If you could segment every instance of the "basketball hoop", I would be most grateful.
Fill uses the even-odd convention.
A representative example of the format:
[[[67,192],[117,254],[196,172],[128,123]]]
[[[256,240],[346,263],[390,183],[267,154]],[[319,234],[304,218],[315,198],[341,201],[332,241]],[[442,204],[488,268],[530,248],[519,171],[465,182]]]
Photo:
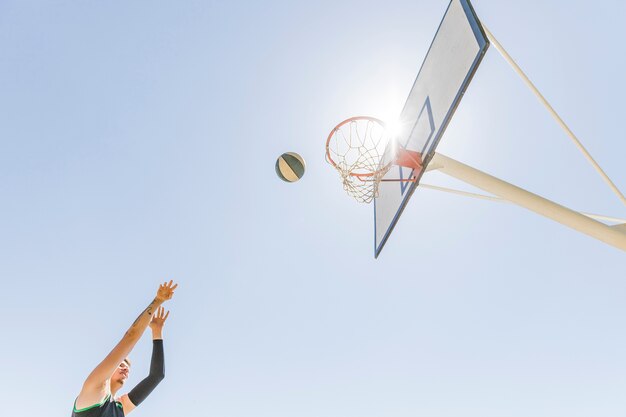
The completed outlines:
[[[359,202],[368,203],[378,196],[378,189],[381,181],[386,181],[383,176],[395,165],[409,167],[418,171],[422,166],[421,153],[409,151],[397,145],[397,139],[386,128],[385,123],[378,119],[366,116],[355,116],[340,122],[330,133],[326,143],[326,159],[341,175],[344,190]],[[415,176],[408,179],[399,180],[395,179],[388,181],[416,182]]]

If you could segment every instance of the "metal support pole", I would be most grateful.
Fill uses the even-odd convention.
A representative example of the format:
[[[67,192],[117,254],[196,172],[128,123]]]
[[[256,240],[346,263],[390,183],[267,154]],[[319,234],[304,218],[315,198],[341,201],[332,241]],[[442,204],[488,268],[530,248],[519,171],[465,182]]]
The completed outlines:
[[[599,240],[626,252],[626,234],[618,229],[592,219],[580,213],[565,207],[504,181],[436,152],[431,162],[435,164],[441,172],[481,189],[562,224]]]
[[[455,194],[480,199],[511,204],[511,201],[498,197],[473,193],[465,191],[438,186],[430,184],[420,183],[419,187],[423,189],[430,189]],[[610,222],[618,223],[610,227],[616,227],[622,225],[626,225],[626,219],[592,213],[580,212],[582,214],[588,217],[598,220],[602,220]]]
[[[490,41],[503,57],[522,79],[529,88],[546,108],[555,120],[585,157],[591,164],[610,188],[618,197],[625,206],[626,204],[626,198],[594,159],[571,130],[565,123],[535,86],[493,35],[483,23],[483,28]]]

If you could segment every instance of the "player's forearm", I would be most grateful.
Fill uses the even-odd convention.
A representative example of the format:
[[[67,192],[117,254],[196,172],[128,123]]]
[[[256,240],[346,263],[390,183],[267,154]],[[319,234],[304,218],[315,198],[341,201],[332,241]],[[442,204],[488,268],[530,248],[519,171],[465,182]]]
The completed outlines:
[[[153,348],[149,375],[133,388],[128,394],[128,398],[134,406],[137,406],[147,398],[147,397],[165,377],[164,362],[164,357],[163,340],[153,340]]]
[[[163,302],[158,300],[155,298],[141,313],[126,332],[125,337],[128,337],[132,339],[138,340],[141,336],[149,324],[153,314],[157,309]]]

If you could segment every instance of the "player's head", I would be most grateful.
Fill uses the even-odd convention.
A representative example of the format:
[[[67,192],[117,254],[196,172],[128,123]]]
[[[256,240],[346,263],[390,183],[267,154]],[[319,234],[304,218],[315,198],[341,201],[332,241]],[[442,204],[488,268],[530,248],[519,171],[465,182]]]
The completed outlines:
[[[110,380],[111,384],[111,392],[117,391],[120,387],[124,385],[129,376],[130,370],[131,365],[129,359],[124,359],[118,366],[115,370],[111,376]]]

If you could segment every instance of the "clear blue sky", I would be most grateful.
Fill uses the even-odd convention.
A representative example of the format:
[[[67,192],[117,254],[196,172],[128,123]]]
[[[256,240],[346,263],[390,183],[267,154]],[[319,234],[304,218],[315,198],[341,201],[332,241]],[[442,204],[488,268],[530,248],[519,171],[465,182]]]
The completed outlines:
[[[0,358],[3,415],[67,416],[85,377],[113,346],[153,296],[159,282],[172,278],[180,283],[165,331],[167,377],[134,416],[299,417],[488,417],[623,416],[626,411],[626,281],[623,252],[517,207],[423,190],[417,192],[380,258],[373,260],[373,207],[360,205],[345,195],[336,174],[323,160],[323,144],[329,129],[348,116],[364,114],[386,118],[397,116],[446,7],[446,0],[363,2],[351,1],[289,2],[1,0],[0,5],[0,256],[2,339]],[[624,1],[474,1],[477,14],[524,69],[622,191],[626,189],[624,120],[626,8]],[[625,209],[496,51],[490,48],[438,151],[576,209],[625,218]],[[274,173],[275,158],[284,151],[298,151],[307,161],[307,174],[298,184],[283,184]],[[148,333],[133,352],[132,385],[147,373],[150,345]],[[427,182],[464,187],[436,174]]]

